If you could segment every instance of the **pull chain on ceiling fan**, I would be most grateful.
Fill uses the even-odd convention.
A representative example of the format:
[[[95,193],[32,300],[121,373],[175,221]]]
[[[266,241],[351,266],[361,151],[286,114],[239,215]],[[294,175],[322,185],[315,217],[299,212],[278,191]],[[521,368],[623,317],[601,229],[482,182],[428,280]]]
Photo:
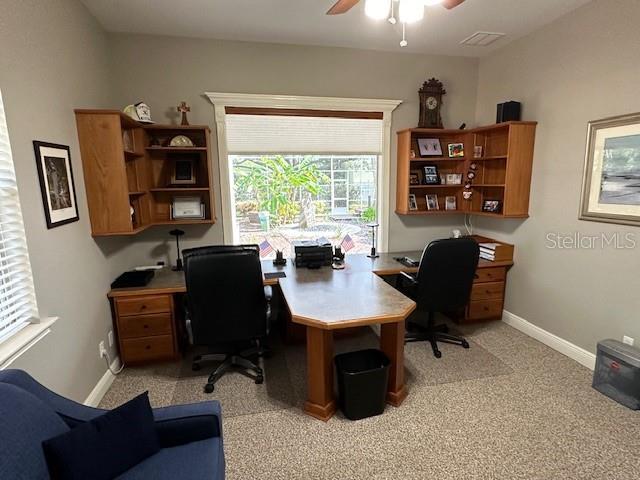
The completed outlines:
[[[425,6],[433,6],[439,4],[448,9],[453,9],[461,4],[466,0],[365,0],[365,14],[371,18],[378,20],[387,19],[389,23],[393,25],[397,23],[394,11],[395,7],[394,2],[398,2],[398,19],[402,24],[402,40],[399,46],[404,47],[408,45],[406,38],[406,24],[410,23],[414,23],[423,19]],[[332,15],[345,14],[361,0],[338,0],[327,13],[327,15]]]

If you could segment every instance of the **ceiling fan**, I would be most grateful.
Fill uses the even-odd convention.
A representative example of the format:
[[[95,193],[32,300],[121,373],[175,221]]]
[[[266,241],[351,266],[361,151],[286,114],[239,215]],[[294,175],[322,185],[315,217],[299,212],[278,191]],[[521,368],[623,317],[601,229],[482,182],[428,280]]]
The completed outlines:
[[[326,15],[334,15],[346,13],[348,11],[357,4],[361,0],[338,0],[329,10]],[[428,0],[423,2],[424,4],[429,5],[440,4],[444,7],[448,9],[452,9],[462,4],[466,0]]]
[[[403,37],[400,46],[404,47],[408,45],[405,33],[405,24],[420,21],[424,16],[424,7],[428,6],[441,5],[450,10],[462,4],[466,0],[365,0],[365,12],[367,16],[379,20],[387,18],[389,23],[394,24],[398,21],[395,16],[395,3],[398,3],[398,12],[399,20],[402,25],[403,33]],[[337,15],[346,13],[357,4],[360,0],[339,0],[327,11],[327,15]]]

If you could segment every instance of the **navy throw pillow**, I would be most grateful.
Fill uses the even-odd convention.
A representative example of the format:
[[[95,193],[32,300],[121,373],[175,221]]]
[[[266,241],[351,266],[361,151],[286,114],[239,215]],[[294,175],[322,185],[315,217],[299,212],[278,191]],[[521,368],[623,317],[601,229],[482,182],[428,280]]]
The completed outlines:
[[[155,428],[153,414],[148,397],[147,391],[132,400],[90,421],[80,425],[65,433],[44,441],[43,447],[51,478],[55,480],[78,480],[82,479],[103,480],[111,480],[161,450]]]

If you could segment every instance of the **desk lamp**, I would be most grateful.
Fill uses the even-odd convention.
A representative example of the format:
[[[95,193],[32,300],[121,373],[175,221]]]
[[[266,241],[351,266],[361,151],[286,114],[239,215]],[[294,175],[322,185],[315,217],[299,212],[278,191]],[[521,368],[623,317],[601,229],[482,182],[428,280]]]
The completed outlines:
[[[182,230],[178,229],[170,230],[169,234],[176,237],[177,256],[176,265],[176,266],[172,268],[172,270],[177,271],[181,271],[183,270],[183,266],[181,256],[180,257],[181,251],[180,253],[179,238],[186,233]]]
[[[368,227],[372,228],[372,240],[371,253],[367,256],[370,258],[378,258],[379,256],[376,251],[376,230],[379,226],[380,225],[376,223],[374,224],[369,224]]]

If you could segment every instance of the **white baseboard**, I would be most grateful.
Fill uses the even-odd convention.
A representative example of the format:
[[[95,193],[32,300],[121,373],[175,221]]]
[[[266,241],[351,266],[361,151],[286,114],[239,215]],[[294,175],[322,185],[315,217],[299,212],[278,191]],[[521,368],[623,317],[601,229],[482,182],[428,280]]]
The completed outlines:
[[[90,393],[84,402],[84,405],[93,407],[97,407],[115,379],[115,375],[109,370],[107,370]],[[120,360],[117,356],[111,364],[111,370],[117,371],[120,367]]]
[[[555,350],[572,359],[591,370],[595,368],[596,355],[577,346],[539,327],[508,311],[504,310],[502,321]]]

